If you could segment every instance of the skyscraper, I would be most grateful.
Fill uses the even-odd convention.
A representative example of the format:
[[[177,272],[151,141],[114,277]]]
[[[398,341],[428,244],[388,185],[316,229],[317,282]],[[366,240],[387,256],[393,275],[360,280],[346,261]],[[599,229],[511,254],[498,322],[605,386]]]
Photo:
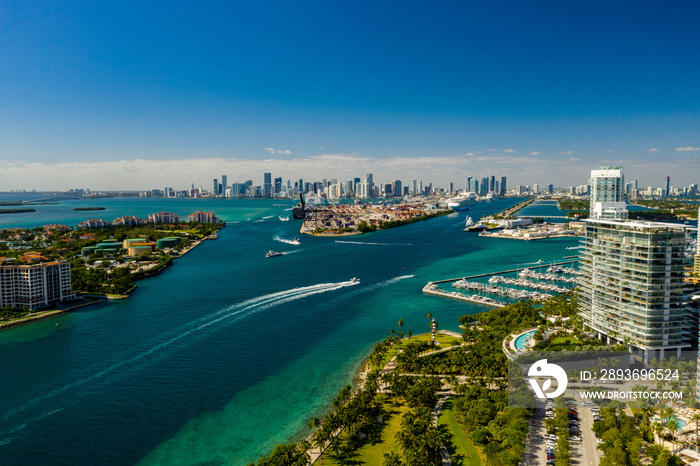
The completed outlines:
[[[474,192],[472,191],[471,190],[473,177],[467,177],[465,181],[465,190],[468,192]]]
[[[274,194],[278,194],[281,193],[282,187],[282,177],[278,177],[274,179]]]
[[[580,314],[585,325],[610,342],[624,343],[635,352],[646,359],[668,356],[680,356],[681,349],[690,349],[690,313],[685,304],[683,277],[685,248],[685,229],[683,225],[653,222],[588,219],[586,223],[580,266],[581,274],[577,291]]]
[[[490,178],[489,187],[488,191],[491,192],[495,192],[495,177],[493,174]]]
[[[216,196],[217,194],[218,196],[219,188],[218,179],[213,179],[213,184],[212,195]]]
[[[488,194],[489,188],[489,178],[485,177],[481,179],[479,186],[479,195],[484,196]]]
[[[394,196],[400,197],[401,196],[403,191],[402,188],[402,184],[401,180],[395,180],[393,186],[393,190]]]
[[[552,194],[554,193],[554,187],[551,183],[547,185],[547,193],[551,195]]]
[[[263,194],[264,197],[271,197],[272,195],[272,180],[271,173],[267,172],[269,173],[264,173]]]
[[[669,197],[670,195],[670,176],[666,176],[665,179],[665,187],[664,196]]]
[[[218,194],[221,195],[225,195],[225,193],[227,186],[227,175],[222,175],[221,180],[221,184],[218,191],[219,191]]]
[[[499,191],[500,196],[505,196],[507,190],[506,187],[506,176],[501,176],[500,185],[500,193]]]
[[[622,220],[627,219],[627,213],[626,204],[624,198],[624,176],[622,171],[622,167],[611,167],[603,166],[598,170],[591,170],[590,191],[590,212],[589,217],[592,219],[615,219]]]

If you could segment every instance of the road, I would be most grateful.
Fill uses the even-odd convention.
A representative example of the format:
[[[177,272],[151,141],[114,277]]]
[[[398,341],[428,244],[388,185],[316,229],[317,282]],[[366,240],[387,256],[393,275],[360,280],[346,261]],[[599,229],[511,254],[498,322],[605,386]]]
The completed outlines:
[[[576,444],[579,450],[579,455],[572,455],[573,458],[580,457],[580,462],[577,463],[581,466],[596,466],[600,463],[601,453],[597,448],[597,441],[595,435],[592,430],[593,424],[593,414],[590,408],[583,406],[580,397],[576,395],[582,441],[578,442],[572,442],[572,444]]]

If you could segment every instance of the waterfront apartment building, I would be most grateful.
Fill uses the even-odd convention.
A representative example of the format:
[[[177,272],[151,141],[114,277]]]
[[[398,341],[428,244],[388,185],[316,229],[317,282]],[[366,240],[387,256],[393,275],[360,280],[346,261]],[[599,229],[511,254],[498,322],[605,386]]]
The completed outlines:
[[[580,263],[581,276],[577,290],[580,314],[586,326],[611,343],[624,343],[632,351],[648,360],[658,357],[680,356],[680,350],[691,348],[691,314],[685,304],[683,282],[685,243],[685,226],[676,224],[635,221],[598,220],[587,219]]]
[[[208,212],[196,211],[188,216],[188,221],[191,222],[208,223],[212,223],[216,224],[221,222],[220,221],[214,212]]]
[[[151,223],[159,224],[164,223],[180,223],[181,219],[179,215],[169,212],[160,211],[162,212],[157,212],[149,215],[147,221]]]
[[[590,188],[590,213],[589,218],[594,219],[627,219],[627,213],[626,204],[624,198],[624,191],[625,185],[622,167],[617,167],[603,166],[598,170],[591,170],[591,178],[589,182]]]
[[[60,261],[29,265],[20,265],[0,266],[0,306],[20,307],[25,306],[31,309],[36,309],[63,302],[63,301],[75,299],[75,294],[72,290],[71,281],[70,263],[66,261]]]

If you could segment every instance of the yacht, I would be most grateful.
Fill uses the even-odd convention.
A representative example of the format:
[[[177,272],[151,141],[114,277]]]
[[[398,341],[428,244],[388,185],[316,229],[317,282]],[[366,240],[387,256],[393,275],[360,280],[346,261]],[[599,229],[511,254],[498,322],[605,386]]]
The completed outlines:
[[[268,257],[275,257],[285,255],[281,252],[277,252],[271,249],[270,250],[265,256]]]
[[[468,229],[474,225],[474,223],[473,219],[469,216],[466,217],[466,222],[465,227],[463,231],[468,231]]]

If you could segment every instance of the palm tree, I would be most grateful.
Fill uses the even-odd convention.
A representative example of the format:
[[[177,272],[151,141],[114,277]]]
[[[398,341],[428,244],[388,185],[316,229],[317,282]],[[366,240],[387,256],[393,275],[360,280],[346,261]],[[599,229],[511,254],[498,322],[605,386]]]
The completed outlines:
[[[398,328],[401,329],[403,327],[404,323],[403,319],[399,319],[398,324]]]
[[[680,423],[675,419],[671,419],[671,420],[667,422],[666,427],[669,431],[671,433],[673,440],[674,444],[677,441],[676,436],[677,431],[680,429]]]
[[[320,428],[321,423],[318,417],[314,416],[312,416],[308,424],[307,425],[310,430],[317,429],[319,426]]]
[[[665,429],[663,425],[657,422],[656,421],[653,425],[653,429],[656,434],[661,442],[663,447],[664,445],[665,447],[664,441],[662,437],[662,434]]]
[[[392,451],[384,454],[384,459],[383,466],[399,466],[403,465],[403,462],[401,461],[401,457],[396,453]]]
[[[696,413],[698,412],[692,414],[689,418],[690,422],[695,422],[696,426],[695,427],[695,441],[696,451],[698,451],[698,432],[700,424],[700,413]]]
[[[645,425],[649,426],[651,421],[651,418],[655,412],[656,411],[654,407],[650,405],[646,404],[640,408],[640,410],[642,415],[642,419]]]

